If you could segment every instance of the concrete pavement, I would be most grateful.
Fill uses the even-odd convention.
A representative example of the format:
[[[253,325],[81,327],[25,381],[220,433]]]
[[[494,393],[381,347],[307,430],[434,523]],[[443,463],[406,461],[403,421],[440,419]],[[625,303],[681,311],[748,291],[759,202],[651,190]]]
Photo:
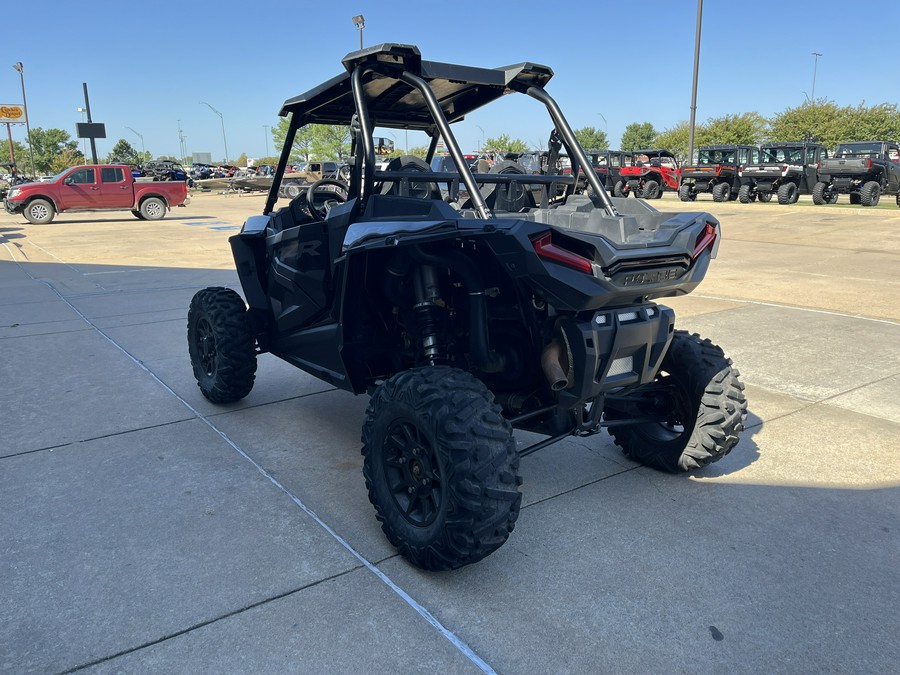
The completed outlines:
[[[238,404],[216,407],[202,398],[191,374],[185,341],[187,304],[197,288],[236,284],[227,242],[246,216],[260,212],[263,198],[201,195],[159,223],[148,223],[124,214],[70,214],[42,227],[0,212],[0,599],[0,672],[574,672],[895,672],[900,658],[900,458],[900,210],[697,202],[690,209],[708,210],[722,220],[725,238],[707,279],[694,295],[671,300],[681,326],[721,343],[744,375],[750,406],[749,427],[731,455],[693,476],[667,476],[627,461],[605,434],[561,443],[522,459],[523,509],[508,543],[483,562],[448,574],[423,573],[397,555],[380,531],[362,481],[359,430],[367,400],[340,392],[269,355],[263,356],[252,394]],[[653,204],[662,210],[686,210],[668,197]]]

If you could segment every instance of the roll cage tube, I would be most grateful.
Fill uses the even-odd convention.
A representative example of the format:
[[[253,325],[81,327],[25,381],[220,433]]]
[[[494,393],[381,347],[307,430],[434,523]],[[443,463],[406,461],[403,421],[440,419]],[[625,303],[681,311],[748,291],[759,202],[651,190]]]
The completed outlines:
[[[585,176],[595,193],[600,199],[609,215],[614,216],[619,215],[606,191],[601,184],[596,173],[592,170],[592,166],[586,154],[577,141],[572,130],[555,100],[544,89],[530,85],[524,93],[542,102],[546,107],[570,155],[575,157],[583,168]]]
[[[273,179],[272,185],[263,211],[263,215],[267,215],[271,214],[278,198],[278,194],[282,179],[285,172],[290,154],[299,125],[295,124],[295,114],[291,112],[291,119],[286,136],[282,151]]]
[[[474,177],[468,166],[434,93],[425,80],[405,70],[400,79],[419,90],[422,95],[455,163],[472,200],[475,210],[482,219],[488,219],[493,217],[480,192]]]
[[[361,199],[368,198],[374,188],[374,179],[375,157],[374,144],[372,139],[373,129],[369,116],[369,112],[365,100],[362,83],[362,76],[368,68],[365,64],[353,69],[351,80],[351,88],[360,128],[360,135],[362,143],[362,148],[364,167],[362,172],[363,180]]]

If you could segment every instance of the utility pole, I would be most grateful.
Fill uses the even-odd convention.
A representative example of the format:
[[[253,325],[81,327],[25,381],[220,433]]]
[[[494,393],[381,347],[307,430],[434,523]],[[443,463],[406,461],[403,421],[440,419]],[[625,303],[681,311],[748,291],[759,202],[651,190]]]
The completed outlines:
[[[27,105],[26,94],[24,80],[24,67],[22,62],[17,62],[12,66],[20,75],[21,86],[22,90],[23,104],[26,126],[29,148],[31,172],[32,177],[36,177],[36,174],[33,155],[33,149],[30,131],[30,126]]]
[[[818,58],[822,56],[822,53],[812,52],[812,54],[815,58],[814,63],[814,70],[812,84],[811,94],[810,98],[811,100],[811,104],[815,104],[815,86],[816,78],[817,64]]]
[[[695,134],[696,109],[697,89],[701,38],[702,16],[703,0],[698,0],[697,19],[695,37],[695,46],[693,76],[692,95],[690,113],[689,147],[688,158],[689,163],[693,161],[694,138]]]

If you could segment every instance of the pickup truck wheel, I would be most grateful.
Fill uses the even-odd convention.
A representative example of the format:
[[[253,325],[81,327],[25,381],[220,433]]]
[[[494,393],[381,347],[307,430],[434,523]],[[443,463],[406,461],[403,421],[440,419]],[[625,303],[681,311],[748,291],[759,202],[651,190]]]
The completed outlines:
[[[682,331],[676,331],[654,382],[647,386],[647,394],[642,403],[632,403],[628,408],[609,400],[603,415],[608,420],[619,420],[650,415],[654,416],[667,415],[667,422],[650,422],[608,427],[610,434],[626,455],[639,463],[669,472],[678,472],[698,469],[722,458],[736,445],[747,415],[747,403],[739,373],[722,349],[707,339]]]
[[[293,199],[300,195],[302,189],[299,183],[293,182],[289,182],[284,185],[283,188],[284,195],[289,199]]]
[[[166,206],[164,201],[156,197],[150,197],[143,201],[140,206],[140,212],[144,217],[144,219],[154,221],[164,218],[166,211]]]
[[[696,201],[696,194],[693,190],[691,184],[684,184],[679,187],[678,193],[680,201]]]
[[[132,210],[131,213],[137,218],[141,220],[145,220],[145,218],[142,213],[138,210]]]
[[[642,197],[645,199],[656,199],[661,197],[662,192],[659,183],[653,180],[646,180],[642,189]]]
[[[798,192],[797,185],[791,182],[780,185],[777,194],[779,204],[786,205],[792,204],[796,202],[798,198]]]
[[[188,348],[194,376],[203,395],[214,403],[228,403],[242,399],[252,390],[257,364],[254,336],[248,320],[246,307],[242,298],[234,290],[218,287],[210,287],[197,292],[192,299],[188,314]]]
[[[625,190],[625,182],[621,180],[615,183],[614,190],[614,195],[617,197],[627,197],[628,193]]]
[[[712,190],[713,200],[716,202],[725,202],[729,201],[731,194],[731,186],[727,183],[717,183]]]
[[[754,201],[756,195],[752,191],[752,187],[749,185],[742,185],[738,193],[738,198],[740,202],[746,204],[750,203]]]
[[[485,385],[468,373],[454,368],[436,365],[402,372],[381,383],[370,401],[362,431],[365,482],[376,517],[389,541],[413,564],[427,570],[448,570],[477,562],[502,546],[513,529],[520,509],[518,458],[510,426]]]
[[[875,181],[868,181],[863,186],[860,192],[860,202],[862,206],[875,206],[880,202],[881,189],[880,184]]]
[[[47,200],[41,199],[35,199],[27,204],[23,212],[24,217],[32,224],[46,224],[51,222],[55,216],[55,210],[53,204]]]

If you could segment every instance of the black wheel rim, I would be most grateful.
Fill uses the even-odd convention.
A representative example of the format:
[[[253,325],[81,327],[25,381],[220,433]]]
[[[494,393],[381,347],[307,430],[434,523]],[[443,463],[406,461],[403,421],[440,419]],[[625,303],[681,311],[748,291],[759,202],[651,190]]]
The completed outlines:
[[[199,360],[204,373],[210,377],[215,373],[216,365],[216,346],[214,333],[211,325],[206,317],[202,317],[197,324],[197,345]]]
[[[647,394],[646,398],[638,403],[633,414],[637,416],[664,417],[664,421],[641,424],[635,427],[638,433],[651,440],[664,443],[672,442],[691,432],[693,423],[692,418],[694,414],[686,393],[669,375],[661,373],[657,379],[652,391]]]
[[[441,509],[443,490],[438,457],[431,444],[415,423],[407,419],[397,419],[390,425],[384,442],[382,455],[383,469],[392,499],[398,510],[409,523],[417,527],[426,527],[435,521]]]

